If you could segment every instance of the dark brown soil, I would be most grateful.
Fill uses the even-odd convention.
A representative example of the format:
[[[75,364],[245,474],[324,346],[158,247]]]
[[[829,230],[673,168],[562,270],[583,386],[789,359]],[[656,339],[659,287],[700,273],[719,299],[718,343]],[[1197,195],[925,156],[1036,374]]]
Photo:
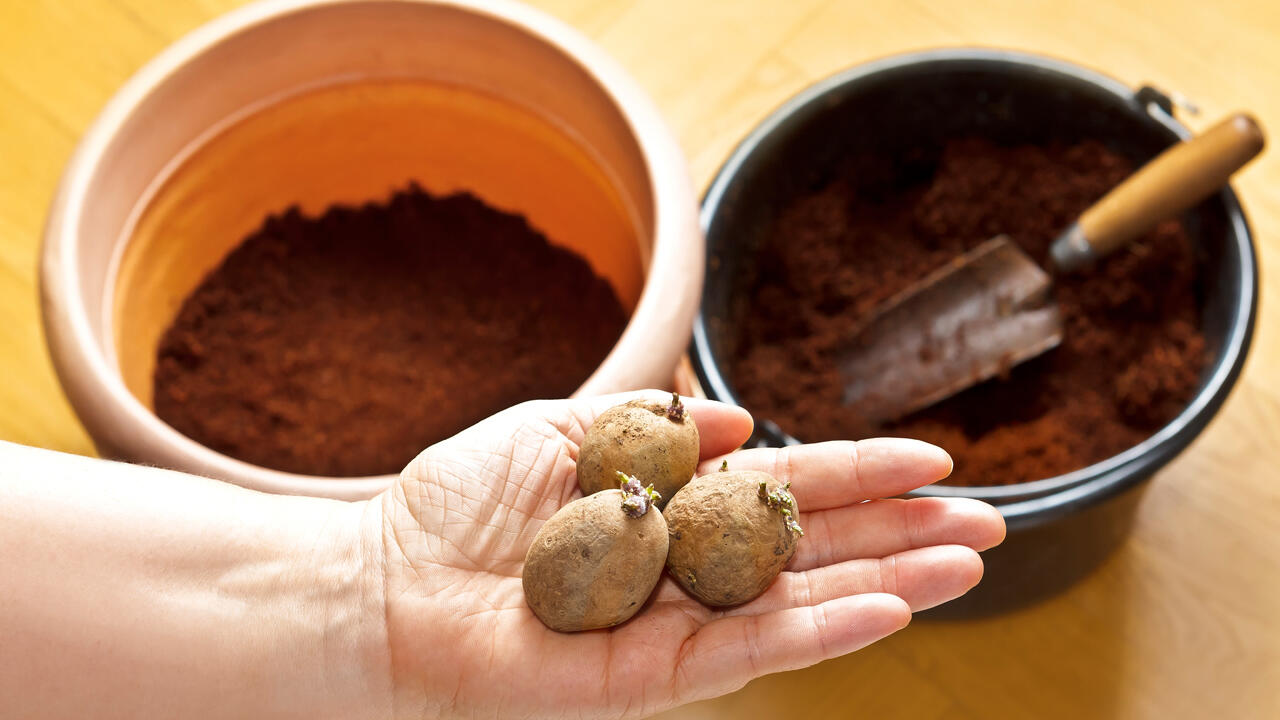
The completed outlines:
[[[822,189],[790,203],[761,249],[760,271],[748,293],[734,357],[730,373],[748,409],[806,442],[887,434],[921,438],[947,448],[957,463],[950,483],[966,485],[1009,484],[1039,479],[1078,469],[1135,445],[1176,415],[1194,394],[1206,358],[1193,247],[1180,221],[1164,222],[1132,247],[1079,274],[1056,279],[1055,294],[1065,316],[1065,339],[1059,348],[1013,369],[1008,378],[989,381],[896,423],[870,427],[839,402],[843,387],[834,357],[852,325],[875,306],[954,257],[996,235],[1007,232],[1036,259],[1047,259],[1049,242],[1093,202],[1132,171],[1127,161],[1094,141],[1071,145],[1003,147],[981,139],[963,139],[948,144],[935,164],[880,157],[854,158],[844,174]]]
[[[252,463],[293,472],[337,476],[397,473],[422,449],[506,407],[528,399],[569,396],[603,360],[629,319],[610,286],[578,255],[551,245],[519,215],[499,212],[467,193],[436,198],[413,186],[384,203],[332,208],[318,218],[303,217],[296,208],[269,218],[213,271],[186,301],[160,343],[154,384],[156,413],[175,428],[211,448]]]

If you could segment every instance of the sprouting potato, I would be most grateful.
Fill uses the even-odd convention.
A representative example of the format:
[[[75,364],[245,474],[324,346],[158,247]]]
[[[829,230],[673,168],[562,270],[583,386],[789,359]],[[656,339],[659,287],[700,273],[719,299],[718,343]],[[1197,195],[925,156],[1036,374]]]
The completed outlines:
[[[636,400],[611,408],[600,415],[588,430],[581,446],[577,463],[578,482],[584,494],[589,495],[615,486],[614,473],[621,472],[652,484],[663,498],[670,498],[694,476],[699,456],[699,436],[695,422],[687,412],[678,395],[673,394],[670,404],[644,400]]]
[[[674,579],[688,592],[705,604],[718,607],[738,605],[756,598],[766,590],[794,554],[798,539],[803,533],[797,521],[799,511],[788,484],[780,484],[769,474],[757,471],[729,471],[722,466],[722,471],[694,479],[672,497],[663,512],[670,536],[667,568]]]
[[[566,632],[605,628],[625,622],[640,610],[661,577],[668,549],[668,533],[662,514],[652,506],[660,499],[652,485],[643,488],[636,478],[615,473],[623,486],[591,495],[565,505],[539,530],[526,556],[522,581],[527,603],[538,618],[551,629]]]

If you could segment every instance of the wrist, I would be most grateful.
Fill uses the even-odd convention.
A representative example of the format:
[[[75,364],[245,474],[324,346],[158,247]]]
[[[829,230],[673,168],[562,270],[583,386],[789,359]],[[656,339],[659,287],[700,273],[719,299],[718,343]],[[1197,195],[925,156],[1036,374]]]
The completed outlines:
[[[297,698],[296,711],[285,715],[348,720],[381,720],[391,716],[391,679],[385,615],[380,505],[377,501],[352,503],[308,500],[323,505],[294,534],[297,542],[280,564],[288,577],[267,580],[262,586],[272,593],[276,628],[283,630],[282,647],[267,650],[266,661],[277,666],[281,680],[293,675],[280,686],[281,698]],[[277,498],[289,504],[280,511],[300,515],[299,498]]]

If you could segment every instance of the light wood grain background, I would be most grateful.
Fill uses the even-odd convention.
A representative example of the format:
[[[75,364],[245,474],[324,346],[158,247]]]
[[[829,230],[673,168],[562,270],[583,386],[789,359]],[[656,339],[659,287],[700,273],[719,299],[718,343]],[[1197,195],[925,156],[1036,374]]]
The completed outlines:
[[[1197,442],[1153,481],[1130,543],[1094,575],[1064,595],[1014,614],[977,622],[920,622],[875,647],[810,669],[759,680],[736,694],[675,711],[670,718],[1280,718],[1280,335],[1268,312],[1280,302],[1280,286],[1266,275],[1280,258],[1280,150],[1272,150],[1239,177],[1237,184],[1256,232],[1264,275],[1261,319],[1246,373],[1222,413]],[[680,138],[699,186],[703,188],[734,144],[773,107],[808,83],[852,64],[899,51],[939,46],[984,45],[1034,50],[1099,68],[1132,85],[1148,82],[1186,95],[1204,111],[1186,122],[1198,130],[1233,109],[1250,108],[1280,139],[1280,3],[1270,0],[1213,3],[1136,0],[1067,3],[1062,0],[858,1],[539,0],[535,3],[594,38],[647,88]],[[88,454],[92,447],[59,391],[41,336],[35,280],[40,228],[59,173],[77,138],[115,88],[154,53],[194,26],[240,3],[236,0],[0,0],[0,439]]]

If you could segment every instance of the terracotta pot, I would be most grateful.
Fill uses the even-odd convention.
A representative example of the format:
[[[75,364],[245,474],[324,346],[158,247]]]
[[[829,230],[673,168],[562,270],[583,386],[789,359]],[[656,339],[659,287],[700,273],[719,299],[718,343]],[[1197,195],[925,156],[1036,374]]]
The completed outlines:
[[[204,447],[161,422],[149,408],[156,342],[185,296],[264,215],[299,201],[310,212],[332,203],[381,199],[413,178],[432,190],[470,189],[503,209],[521,212],[552,239],[581,253],[611,282],[633,314],[618,344],[575,394],[588,395],[669,384],[688,337],[700,293],[704,252],[694,197],[682,154],[651,102],[614,62],[574,30],[539,12],[508,2],[397,0],[266,0],[225,15],[183,38],[138,72],[114,97],[85,135],[65,172],[47,224],[41,271],[44,323],[54,363],[70,400],[102,455],[200,473],[264,491],[348,498],[369,497],[388,485],[392,477],[326,478],[279,472],[245,463]],[[437,122],[397,121],[398,101],[380,93],[376,113],[360,99],[324,102],[325,88],[391,86],[435,88],[404,101]],[[292,106],[300,98],[323,98],[265,123],[238,121]],[[612,199],[612,215],[588,199],[593,191]],[[557,152],[539,151],[539,132]]]

